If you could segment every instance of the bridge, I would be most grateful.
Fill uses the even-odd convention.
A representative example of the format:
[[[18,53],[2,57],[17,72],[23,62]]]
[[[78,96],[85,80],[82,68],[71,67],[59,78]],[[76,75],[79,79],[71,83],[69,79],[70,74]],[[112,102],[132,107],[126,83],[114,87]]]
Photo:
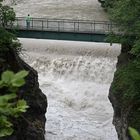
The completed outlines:
[[[81,41],[100,42],[106,42],[106,36],[111,32],[117,32],[117,30],[116,25],[111,22],[107,21],[101,21],[83,20],[79,20],[59,19],[54,19],[36,18],[32,18],[30,21],[30,27],[27,27],[25,17],[17,17],[15,21],[9,29],[16,29],[17,37],[28,38],[46,39],[65,40]]]

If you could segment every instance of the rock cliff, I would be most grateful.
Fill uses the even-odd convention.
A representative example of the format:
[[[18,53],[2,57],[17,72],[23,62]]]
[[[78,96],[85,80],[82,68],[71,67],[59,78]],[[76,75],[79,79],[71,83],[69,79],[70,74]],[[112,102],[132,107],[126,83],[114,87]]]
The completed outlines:
[[[129,140],[131,139],[129,135],[128,128],[129,126],[133,127],[139,131],[140,133],[140,111],[139,106],[140,108],[140,102],[135,100],[130,100],[124,99],[124,95],[126,91],[125,88],[129,88],[127,87],[122,87],[116,88],[115,86],[119,84],[120,81],[121,83],[121,79],[118,80],[118,75],[116,74],[122,67],[127,65],[133,58],[134,57],[129,54],[128,53],[131,48],[122,46],[122,51],[119,57],[118,56],[117,70],[114,77],[113,81],[110,88],[109,95],[110,103],[111,101],[114,111],[113,123],[115,126],[116,130],[118,134],[118,139],[121,140]]]
[[[26,69],[29,73],[29,74],[26,78],[26,84],[19,90],[18,97],[20,98],[24,98],[29,106],[29,108],[26,113],[21,116],[18,120],[13,120],[14,126],[14,130],[15,130],[13,135],[9,137],[1,138],[1,140],[45,140],[44,136],[45,130],[45,123],[46,119],[45,116],[47,105],[47,101],[46,97],[39,88],[38,77],[38,76],[37,72],[22,60],[18,55],[15,50],[9,48],[9,51],[4,52],[0,52],[0,73],[1,73],[6,70],[11,70],[15,72],[17,72],[24,69],[25,71]]]

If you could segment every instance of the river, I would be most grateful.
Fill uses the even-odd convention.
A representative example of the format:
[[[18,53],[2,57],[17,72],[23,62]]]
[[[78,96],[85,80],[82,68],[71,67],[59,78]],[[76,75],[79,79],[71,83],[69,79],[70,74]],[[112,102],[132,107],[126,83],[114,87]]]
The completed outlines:
[[[117,135],[114,126],[112,125],[113,111],[112,107],[108,99],[108,94],[110,85],[113,79],[113,76],[116,69],[117,57],[120,53],[121,48],[119,44],[114,44],[111,47],[110,44],[104,43],[82,42],[49,40],[27,39],[20,38],[23,48],[27,51],[23,51],[21,56],[26,62],[37,70],[39,75],[39,79],[40,87],[44,93],[48,98],[48,104],[49,104],[46,115],[47,119],[46,126],[46,135],[45,133],[46,140],[117,140]],[[97,0],[70,0],[15,0],[16,5],[13,5],[14,10],[15,9],[17,16],[25,16],[29,14],[33,17],[55,18],[72,19],[97,20],[100,21],[108,20],[108,17],[101,7]],[[5,1],[11,5],[12,3],[7,0]]]

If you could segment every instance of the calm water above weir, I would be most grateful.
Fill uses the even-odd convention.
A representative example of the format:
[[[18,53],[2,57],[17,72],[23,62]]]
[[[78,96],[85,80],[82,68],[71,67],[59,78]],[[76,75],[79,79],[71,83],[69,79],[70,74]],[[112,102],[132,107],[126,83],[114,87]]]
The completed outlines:
[[[39,75],[39,79],[40,87],[47,96],[49,105],[48,107],[48,111],[46,115],[47,119],[46,128],[46,140],[117,140],[116,132],[112,124],[112,120],[113,112],[112,107],[108,99],[108,93],[110,85],[112,81],[114,72],[116,68],[117,57],[120,52],[120,46],[115,44],[111,48],[109,44],[101,43],[94,43],[82,42],[64,41],[46,40],[24,39],[20,39],[21,43],[23,44],[23,48],[28,51],[24,51],[22,56],[25,60],[28,63],[32,66],[38,71]],[[97,0],[25,0],[14,0],[18,5],[13,6],[16,12],[17,16],[27,16],[29,13],[32,17],[53,18],[95,20],[99,21],[103,21],[108,20],[107,16],[104,12]],[[6,3],[12,4],[10,0],[6,0]]]
[[[13,6],[16,12],[16,15],[19,16],[27,16],[27,14],[29,14],[33,17],[49,18],[66,19],[75,19],[75,20],[79,19],[86,20],[90,20],[103,21],[108,20],[107,15],[100,6],[100,5],[98,2],[98,0],[5,0],[5,3],[9,4],[16,3],[17,5]]]

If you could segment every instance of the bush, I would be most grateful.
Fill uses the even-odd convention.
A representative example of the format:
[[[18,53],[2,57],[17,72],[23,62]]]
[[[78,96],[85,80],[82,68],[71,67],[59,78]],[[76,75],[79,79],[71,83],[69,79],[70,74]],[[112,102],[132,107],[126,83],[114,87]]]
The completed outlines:
[[[0,137],[2,137],[10,135],[14,132],[13,127],[12,119],[19,117],[23,112],[26,112],[26,110],[28,107],[28,106],[25,100],[21,99],[18,99],[18,97],[17,93],[20,87],[24,85],[25,82],[24,77],[25,77],[29,74],[28,73],[27,71],[21,71],[15,74],[11,71],[6,71],[2,73],[0,83],[0,87],[1,91],[3,91],[0,96]]]

